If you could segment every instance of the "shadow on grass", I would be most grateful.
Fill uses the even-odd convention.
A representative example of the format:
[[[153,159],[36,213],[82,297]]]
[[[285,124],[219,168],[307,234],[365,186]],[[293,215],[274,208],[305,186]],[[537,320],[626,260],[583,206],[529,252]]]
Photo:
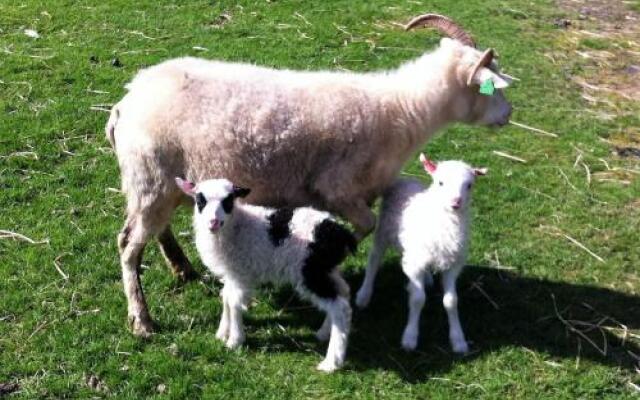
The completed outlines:
[[[406,295],[404,278],[397,265],[387,265],[381,271],[371,304],[367,310],[354,310],[353,326],[349,344],[347,369],[359,371],[373,369],[394,370],[408,382],[419,382],[447,371],[456,363],[467,363],[508,346],[525,348],[554,357],[574,360],[578,357],[600,364],[632,370],[639,364],[640,346],[624,339],[624,326],[629,329],[640,329],[640,298],[603,288],[556,282],[519,276],[513,273],[480,266],[469,266],[459,280],[459,307],[464,330],[471,345],[471,354],[461,357],[451,353],[448,341],[448,327],[445,313],[441,301],[443,295],[438,282],[428,295],[428,300],[422,315],[420,340],[417,352],[407,353],[400,348],[400,339],[406,320]],[[314,336],[306,334],[292,335],[281,331],[280,325],[289,332],[301,327],[318,328],[322,321],[322,314],[296,298],[288,288],[269,293],[274,307],[285,309],[277,318],[254,319],[247,313],[247,327],[254,332],[264,329],[277,329],[277,333],[261,337],[248,335],[247,345],[251,348],[263,348],[269,351],[301,352],[316,351],[323,357],[327,344],[316,342]],[[363,277],[359,274],[347,277],[355,294]]]

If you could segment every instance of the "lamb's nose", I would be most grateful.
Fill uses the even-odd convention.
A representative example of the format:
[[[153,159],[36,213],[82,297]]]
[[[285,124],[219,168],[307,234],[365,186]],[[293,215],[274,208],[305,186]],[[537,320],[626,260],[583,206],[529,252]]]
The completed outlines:
[[[452,207],[455,209],[461,208],[460,207],[462,203],[462,199],[461,197],[457,197],[453,199],[452,203]]]
[[[209,221],[209,227],[210,231],[217,231],[222,226],[222,222],[216,219]]]

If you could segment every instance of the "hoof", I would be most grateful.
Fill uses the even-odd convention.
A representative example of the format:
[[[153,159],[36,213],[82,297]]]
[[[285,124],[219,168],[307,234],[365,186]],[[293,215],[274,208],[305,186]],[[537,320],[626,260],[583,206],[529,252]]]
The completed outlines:
[[[220,340],[224,342],[226,342],[228,338],[228,329],[224,329],[220,328],[216,331],[215,337]]]
[[[452,345],[452,349],[454,353],[459,354],[465,354],[469,352],[469,348],[468,343],[464,340],[460,340],[462,341],[453,342]]]
[[[319,371],[325,372],[326,373],[330,373],[335,371],[341,367],[334,362],[332,362],[327,360],[323,360],[320,364],[317,365],[316,369]]]
[[[191,263],[187,261],[185,263],[178,265],[172,265],[172,271],[174,275],[178,280],[182,282],[186,282],[198,279],[200,276],[198,272],[192,267]]]
[[[417,339],[418,339],[416,335],[410,335],[404,334],[401,343],[402,348],[406,351],[412,351],[416,349],[417,345]]]
[[[151,319],[147,316],[148,317],[132,316],[128,317],[129,326],[133,334],[138,337],[143,338],[149,338],[153,333],[153,325]]]
[[[226,341],[225,343],[226,347],[233,350],[238,348],[242,345],[244,341],[244,337],[240,336],[236,336],[238,337],[229,337]]]
[[[318,341],[323,342],[325,342],[329,340],[330,338],[330,330],[323,329],[319,329],[316,333],[315,335]]]
[[[355,303],[357,307],[361,309],[365,309],[369,304],[370,303],[371,295],[362,291],[358,291],[356,297]]]

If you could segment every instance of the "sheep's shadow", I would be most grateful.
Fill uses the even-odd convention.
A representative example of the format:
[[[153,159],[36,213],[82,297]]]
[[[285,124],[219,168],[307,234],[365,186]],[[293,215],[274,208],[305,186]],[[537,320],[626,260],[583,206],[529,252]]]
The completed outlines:
[[[353,326],[349,344],[347,369],[358,370],[379,369],[394,370],[408,382],[417,382],[449,370],[455,363],[468,362],[504,347],[519,346],[560,358],[575,359],[578,355],[597,363],[632,370],[640,365],[638,342],[624,339],[625,329],[634,330],[640,329],[640,297],[603,288],[559,282],[520,276],[516,273],[482,266],[469,266],[459,280],[459,309],[464,330],[471,344],[471,353],[463,358],[451,353],[448,341],[448,324],[441,300],[442,294],[438,280],[428,295],[428,300],[422,315],[419,345],[417,351],[408,354],[400,348],[400,339],[406,320],[406,295],[404,278],[395,260],[381,270],[371,304],[365,311],[354,308]],[[248,345],[266,348],[270,351],[315,351],[324,355],[326,344],[316,342],[311,334],[295,334],[302,326],[315,329],[321,324],[323,315],[294,296],[289,288],[269,292],[269,302],[282,310],[276,319],[251,319],[247,323],[251,330],[272,329],[276,327],[281,331],[258,338],[248,337]],[[363,276],[359,274],[346,276],[355,293]]]

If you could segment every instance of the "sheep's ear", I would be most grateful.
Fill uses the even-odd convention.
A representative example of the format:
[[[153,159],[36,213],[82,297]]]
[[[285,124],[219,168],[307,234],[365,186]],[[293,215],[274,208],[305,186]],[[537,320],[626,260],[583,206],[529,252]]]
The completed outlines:
[[[484,167],[480,168],[474,168],[473,171],[475,176],[483,176],[487,174],[488,172],[488,168]]]
[[[436,171],[437,167],[437,165],[427,158],[424,154],[425,153],[421,153],[419,157],[420,162],[422,163],[425,170],[427,173],[432,174]]]
[[[234,185],[233,188],[233,195],[236,197],[243,198],[247,196],[251,191],[250,189],[237,186]]]
[[[512,81],[510,77],[502,74],[496,73],[485,67],[481,67],[483,68],[478,69],[471,80],[471,84],[480,85],[484,83],[489,80],[493,83],[493,87],[496,89],[503,89],[509,86]]]
[[[195,194],[195,185],[194,183],[190,181],[180,177],[175,177],[175,181],[178,187],[186,194],[190,196],[194,196]]]

